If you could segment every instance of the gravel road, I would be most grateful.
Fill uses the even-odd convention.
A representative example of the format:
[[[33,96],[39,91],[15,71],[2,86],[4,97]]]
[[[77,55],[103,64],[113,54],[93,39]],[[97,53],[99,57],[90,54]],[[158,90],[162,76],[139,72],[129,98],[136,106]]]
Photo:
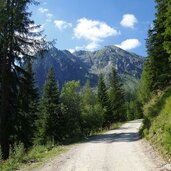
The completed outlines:
[[[52,161],[44,166],[43,168],[37,171],[160,171],[164,169],[161,169],[164,164],[162,160],[154,154],[153,149],[141,140],[139,136],[138,131],[141,125],[142,120],[137,120],[135,121],[131,121],[125,124],[121,128],[114,130],[108,131],[107,133],[96,136],[90,138],[85,142],[75,146],[71,150],[57,158]]]

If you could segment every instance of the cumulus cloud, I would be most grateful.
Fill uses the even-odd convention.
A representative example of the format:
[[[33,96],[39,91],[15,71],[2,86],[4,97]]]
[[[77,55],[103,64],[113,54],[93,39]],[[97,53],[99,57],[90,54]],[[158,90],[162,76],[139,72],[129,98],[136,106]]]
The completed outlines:
[[[115,36],[119,34],[119,32],[105,23],[103,22],[98,21],[94,20],[90,20],[86,18],[82,18],[77,21],[78,22],[76,27],[74,29],[74,34],[76,38],[81,39],[81,38],[92,41],[96,42],[101,40],[110,36]]]
[[[37,10],[41,13],[47,13],[49,10],[46,8],[41,7]]]
[[[91,50],[89,51],[95,50],[98,46],[99,48],[99,43],[104,40],[104,39],[109,37],[112,36],[120,35],[120,32],[110,26],[104,22],[99,21],[97,20],[93,20],[85,18],[78,19],[76,27],[74,29],[74,37],[78,39],[83,39],[89,41],[88,45],[83,46],[82,49]]]
[[[66,29],[67,28],[72,27],[72,23],[69,23],[65,21],[61,20],[55,20],[54,23],[56,27],[60,30]]]
[[[135,25],[138,21],[136,17],[132,14],[127,14],[123,15],[123,17],[120,23],[123,27],[134,28]]]
[[[141,42],[137,39],[128,39],[122,42],[118,45],[116,45],[116,46],[121,48],[125,50],[129,50],[134,49],[140,46],[141,44]]]
[[[92,42],[88,44],[85,48],[86,50],[93,51],[93,50],[98,48],[99,46],[99,44],[95,42]]]

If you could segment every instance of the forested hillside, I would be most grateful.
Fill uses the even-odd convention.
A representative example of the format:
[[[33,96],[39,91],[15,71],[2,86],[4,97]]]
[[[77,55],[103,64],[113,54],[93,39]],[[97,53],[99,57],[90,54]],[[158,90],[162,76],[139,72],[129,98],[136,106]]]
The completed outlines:
[[[153,26],[149,30],[147,42],[147,48],[148,56],[147,61],[145,64],[144,70],[142,75],[140,91],[139,92],[139,99],[143,106],[144,118],[143,135],[154,143],[158,147],[159,151],[166,154],[171,155],[171,99],[170,101],[171,95],[170,87],[171,85],[171,48],[170,44],[171,44],[170,38],[171,28],[171,19],[170,21],[171,13],[171,0],[156,0],[156,18],[153,23]]]

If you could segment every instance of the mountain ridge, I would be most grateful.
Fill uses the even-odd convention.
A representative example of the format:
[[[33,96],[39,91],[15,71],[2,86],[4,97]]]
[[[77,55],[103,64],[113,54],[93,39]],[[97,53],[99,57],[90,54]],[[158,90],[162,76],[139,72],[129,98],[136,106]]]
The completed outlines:
[[[33,64],[33,68],[35,75],[37,81],[38,87],[42,88],[46,78],[47,73],[51,65],[54,68],[55,76],[58,81],[61,87],[65,82],[74,80],[76,81],[80,81],[81,85],[84,85],[87,79],[89,79],[92,86],[95,87],[97,84],[99,74],[103,73],[106,79],[109,79],[111,71],[113,67],[117,70],[118,74],[122,77],[129,77],[132,79],[139,80],[141,76],[142,71],[145,58],[136,54],[128,52],[118,47],[110,45],[96,51],[86,51],[82,50],[71,53],[67,50],[60,50],[55,47],[45,52],[44,57],[37,56]]]

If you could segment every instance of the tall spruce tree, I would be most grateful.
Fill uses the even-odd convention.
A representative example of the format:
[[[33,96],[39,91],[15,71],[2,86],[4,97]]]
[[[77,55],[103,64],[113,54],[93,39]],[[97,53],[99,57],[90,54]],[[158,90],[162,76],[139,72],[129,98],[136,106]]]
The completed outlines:
[[[166,14],[166,10],[168,5],[167,0],[156,0],[157,5],[156,6],[157,11],[156,15],[156,19],[155,19],[153,24],[153,28],[150,28],[149,33],[149,37],[147,41],[147,45],[148,59],[148,67],[150,67],[150,74],[149,72],[151,78],[150,83],[151,81],[151,90],[149,91],[154,91],[158,89],[162,89],[166,87],[169,83],[171,78],[171,66],[169,60],[169,55],[165,49],[164,48],[163,44],[165,41],[165,39],[164,34],[166,29],[165,24],[166,18],[167,20]]]
[[[113,67],[112,72],[112,74],[110,80],[109,98],[110,102],[111,110],[112,111],[111,118],[112,121],[118,121],[123,120],[125,119],[124,108],[124,94],[122,89],[122,85],[120,80],[117,74],[115,69]]]
[[[16,100],[17,96],[16,95],[18,91],[21,73],[23,73],[23,69],[19,66],[20,62],[26,58],[31,57],[40,49],[44,48],[45,42],[43,38],[40,38],[41,33],[35,33],[33,30],[37,28],[32,20],[30,20],[31,13],[27,11],[29,5],[36,2],[33,0],[0,0],[0,22],[1,20],[0,29],[0,59],[1,63],[0,70],[1,75],[0,80],[1,87],[1,91],[0,122],[0,140],[2,155],[2,159],[7,159],[9,155],[9,145],[11,142],[10,138],[13,134],[14,127],[15,123],[16,107]],[[39,39],[35,39],[35,37],[39,37]]]
[[[43,93],[42,97],[40,101],[40,112],[38,118],[39,116],[37,123],[37,134],[36,132],[35,142],[41,144],[45,144],[49,142],[53,142],[57,143],[59,140],[59,133],[60,125],[59,125],[61,117],[60,119],[60,109],[59,90],[57,82],[56,82],[54,73],[52,67],[51,67],[49,71],[47,81],[46,81],[44,86]]]
[[[37,117],[38,109],[37,110],[38,102],[38,91],[36,87],[35,86],[34,74],[32,70],[32,65],[30,61],[29,61],[26,66],[26,71],[21,79],[22,79],[19,92],[19,96],[18,105],[19,107],[18,112],[16,117],[17,117],[15,126],[16,128],[17,141],[19,142],[23,142],[26,148],[27,148],[33,144],[33,139],[35,131],[35,122]]]
[[[147,60],[144,65],[143,74],[142,72],[141,81],[140,88],[138,94],[138,98],[140,102],[144,105],[150,98],[152,89],[153,75],[153,71],[150,65],[150,62]]]
[[[104,120],[104,126],[106,126],[110,125],[112,121],[111,118],[111,112],[109,99],[106,86],[105,83],[103,75],[101,74],[99,77],[98,88],[97,92],[98,100],[101,105],[105,111],[104,117],[105,119],[104,118],[105,122]]]
[[[166,15],[165,13],[166,17],[166,20],[164,21],[165,29],[164,34],[164,38],[165,40],[163,44],[164,44],[164,47],[169,55],[169,60],[171,63],[171,41],[170,37],[171,33],[171,0],[167,0],[167,7],[165,9]]]
[[[148,57],[144,67],[144,69],[141,80],[141,83],[139,95],[140,102],[143,104],[147,102],[150,98],[150,96],[158,90],[161,90],[165,88],[170,84],[171,80],[171,61],[169,61],[170,56],[169,53],[169,41],[170,37],[169,32],[170,29],[169,24],[170,23],[169,16],[169,9],[170,9],[169,5],[170,0],[156,0],[156,18],[153,23],[153,25],[149,30],[147,42],[147,47]]]

